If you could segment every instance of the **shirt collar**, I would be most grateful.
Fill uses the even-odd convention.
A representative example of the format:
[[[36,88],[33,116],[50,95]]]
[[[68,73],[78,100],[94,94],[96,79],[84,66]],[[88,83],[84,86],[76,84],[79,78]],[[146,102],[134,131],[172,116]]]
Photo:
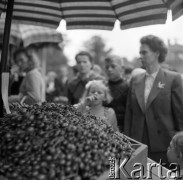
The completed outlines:
[[[114,81],[108,80],[109,84],[120,84],[125,80],[121,78],[116,81]]]
[[[91,74],[91,72],[89,72],[85,77],[84,79],[81,74],[78,74],[78,78],[82,81],[84,81],[88,80]]]
[[[146,70],[146,76],[154,77],[152,78],[155,79],[158,73],[160,68],[158,68],[157,71],[153,72],[155,73],[149,74]]]

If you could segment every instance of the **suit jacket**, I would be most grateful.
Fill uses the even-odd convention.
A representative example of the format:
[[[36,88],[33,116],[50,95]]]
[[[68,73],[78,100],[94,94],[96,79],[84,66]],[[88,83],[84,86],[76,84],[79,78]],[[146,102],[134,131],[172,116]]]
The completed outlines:
[[[127,105],[125,116],[125,134],[141,142],[143,142],[144,131],[146,127],[149,138],[149,145],[152,152],[159,152],[166,151],[171,139],[175,132],[183,130],[183,92],[182,87],[181,76],[177,73],[163,70],[161,67],[156,77],[152,88],[148,98],[146,106],[145,107],[144,100],[145,74],[145,73],[141,74],[137,76],[132,79],[130,88],[128,96]]]

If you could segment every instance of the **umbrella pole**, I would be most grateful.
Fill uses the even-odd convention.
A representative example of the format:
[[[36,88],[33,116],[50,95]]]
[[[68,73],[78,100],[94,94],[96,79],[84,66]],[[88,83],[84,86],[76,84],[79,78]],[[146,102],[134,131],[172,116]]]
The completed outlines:
[[[1,56],[0,71],[0,82],[1,80],[0,87],[1,92],[0,95],[0,117],[4,117],[3,110],[3,101],[5,107],[7,112],[7,108],[9,108],[8,102],[8,95],[9,75],[9,69],[7,65],[7,61],[9,45],[9,40],[10,32],[12,17],[13,12],[14,0],[8,0],[7,4],[6,13],[5,25],[4,29],[3,42],[2,52]],[[4,95],[7,96],[7,97],[4,97]],[[6,94],[3,95],[3,93],[4,93]]]

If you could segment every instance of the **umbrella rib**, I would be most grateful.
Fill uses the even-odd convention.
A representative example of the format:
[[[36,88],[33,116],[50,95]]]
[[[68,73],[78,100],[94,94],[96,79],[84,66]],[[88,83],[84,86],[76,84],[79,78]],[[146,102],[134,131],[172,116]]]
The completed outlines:
[[[169,1],[163,0],[162,1],[167,9],[170,9],[170,4],[167,2]]]
[[[116,12],[114,6],[111,1],[112,0],[108,0],[115,15],[116,19],[120,20],[119,16]]]
[[[59,3],[61,15],[62,18],[65,19],[63,11],[62,2],[61,4],[62,0],[61,0],[61,2]]]

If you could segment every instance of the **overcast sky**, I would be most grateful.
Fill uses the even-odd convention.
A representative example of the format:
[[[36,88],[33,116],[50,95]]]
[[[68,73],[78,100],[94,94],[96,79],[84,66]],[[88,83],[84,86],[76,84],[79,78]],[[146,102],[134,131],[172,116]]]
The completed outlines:
[[[130,60],[131,60],[139,55],[139,40],[142,36],[150,34],[153,34],[158,36],[165,40],[166,45],[168,41],[168,38],[173,45],[176,42],[183,45],[183,17],[181,17],[173,22],[169,19],[166,24],[162,25],[155,25],[149,26],[130,29],[124,30],[120,30],[119,25],[119,23],[117,22],[113,31],[95,30],[65,30],[65,29],[62,23],[61,26],[59,26],[57,30],[62,33],[66,34],[70,42],[65,48],[64,52],[68,58],[69,60],[69,64],[74,66],[75,62],[74,57],[77,52],[83,49],[82,44],[85,41],[91,38],[92,36],[97,35],[101,36],[106,42],[106,46],[109,47],[113,48],[113,54],[120,55],[118,56],[126,57]]]

